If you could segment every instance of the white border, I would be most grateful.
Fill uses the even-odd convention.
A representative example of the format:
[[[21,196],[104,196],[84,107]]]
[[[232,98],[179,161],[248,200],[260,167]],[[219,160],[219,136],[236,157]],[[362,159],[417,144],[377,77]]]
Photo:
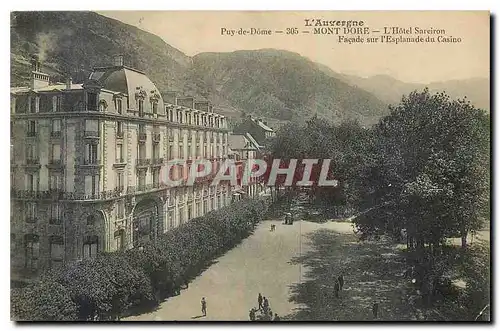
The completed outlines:
[[[301,1],[293,0],[274,2],[267,0],[239,1],[235,0],[204,1],[185,0],[176,2],[134,1],[126,0],[103,3],[103,1],[91,0],[83,1],[53,0],[49,2],[37,1],[5,1],[1,3],[2,9],[1,21],[3,29],[0,30],[2,34],[1,40],[4,44],[1,54],[5,74],[2,83],[1,104],[3,105],[0,124],[0,131],[3,135],[0,141],[0,153],[5,159],[1,164],[2,178],[7,182],[7,173],[10,173],[9,164],[6,159],[9,154],[8,117],[10,100],[7,93],[10,85],[10,54],[7,46],[10,36],[9,29],[10,11],[15,10],[131,10],[277,10],[490,10],[494,13],[498,13],[498,1],[474,0],[449,1],[415,0],[399,1],[373,0],[325,1],[311,0]],[[10,322],[10,310],[8,274],[8,266],[10,246],[9,225],[7,211],[9,207],[10,191],[7,185],[3,185],[1,202],[4,213],[1,224],[2,228],[1,253],[3,266],[5,270],[2,274],[1,303],[2,330],[13,328],[14,324]],[[90,326],[94,329],[116,329],[124,326],[119,325],[112,325]],[[362,326],[349,325],[336,326],[331,324],[323,326],[343,329],[349,327],[357,328]],[[438,329],[442,325],[424,325],[429,329]],[[250,328],[262,330],[271,327],[262,325]],[[39,326],[40,329],[51,330],[53,325]],[[496,115],[494,126],[498,128],[500,116]],[[132,329],[144,329],[152,326],[146,325],[141,325]],[[204,324],[203,328],[220,328],[220,325],[211,326]],[[417,325],[404,325],[405,329],[417,328]],[[165,328],[175,326],[158,324],[158,327]],[[196,326],[184,324],[184,328],[190,329]],[[302,325],[296,326],[305,329],[314,327]],[[498,86],[496,86],[494,94],[498,95]],[[495,299],[495,307],[499,306],[499,301]],[[495,198],[499,196],[495,186]],[[498,42],[498,35],[495,35],[495,42]],[[497,102],[491,112],[497,109]],[[379,325],[384,328],[392,325]],[[498,317],[496,308],[494,317]],[[494,224],[495,234],[498,230]],[[86,324],[80,327],[89,328]],[[500,24],[497,17],[496,25]],[[496,53],[495,60],[499,60]],[[498,202],[496,198],[492,203]],[[454,324],[447,327],[455,327]],[[495,147],[496,156],[498,152]]]

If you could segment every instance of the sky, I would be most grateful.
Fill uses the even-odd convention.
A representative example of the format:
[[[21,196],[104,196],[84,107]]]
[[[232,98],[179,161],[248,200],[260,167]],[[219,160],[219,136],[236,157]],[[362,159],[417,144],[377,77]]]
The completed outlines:
[[[377,75],[388,75],[406,82],[423,83],[477,77],[490,78],[490,21],[488,12],[456,11],[392,11],[326,11],[320,12],[290,11],[108,11],[98,13],[138,27],[159,36],[169,44],[190,56],[203,52],[226,52],[267,48],[281,49],[298,53],[316,62],[326,65],[336,72],[346,73],[366,77]],[[441,43],[409,44],[367,43],[367,35],[360,35],[366,42],[349,44],[339,42],[337,35],[314,35],[310,27],[305,27],[305,20],[314,18],[330,21],[355,20],[364,22],[364,26],[371,30],[384,31],[384,27],[413,28],[413,34],[416,27],[423,29],[445,29],[444,36],[461,38],[461,42],[453,43]],[[278,34],[266,35],[221,35],[221,28],[228,30],[255,29],[285,30],[289,28],[298,28],[299,34],[295,35]],[[380,33],[373,33],[369,36],[380,36]],[[310,30],[308,34],[301,31]],[[436,40],[438,35],[432,35]]]

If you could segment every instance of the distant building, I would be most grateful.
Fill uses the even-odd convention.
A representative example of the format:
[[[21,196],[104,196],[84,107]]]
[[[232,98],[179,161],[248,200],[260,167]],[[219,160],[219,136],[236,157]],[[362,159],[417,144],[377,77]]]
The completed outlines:
[[[210,159],[215,167],[226,158],[228,151],[228,132],[226,118],[214,112],[208,101],[198,102],[191,97],[179,97],[173,92],[160,93],[154,83],[142,72],[123,65],[123,57],[117,57],[113,66],[95,68],[84,84],[73,84],[70,78],[65,83],[51,84],[49,75],[42,72],[38,61],[34,59],[30,86],[11,88],[11,258],[13,270],[35,272],[48,267],[60,265],[75,259],[91,258],[101,251],[114,251],[135,247],[191,219],[228,204],[231,200],[229,183],[215,187],[202,180],[191,186],[166,187],[162,184],[167,160],[180,159],[192,160],[199,158]]]
[[[230,134],[228,138],[228,143],[229,149],[228,158],[231,158],[237,161],[241,160],[243,164],[257,158],[261,149],[263,146],[259,145],[249,132],[245,134]],[[261,185],[254,179],[248,182],[248,185],[242,185],[241,187],[233,189],[233,194],[239,195],[244,194],[250,197],[256,197],[261,191]]]
[[[248,116],[239,124],[233,128],[233,134],[243,134],[250,133],[253,138],[255,139],[260,146],[265,146],[266,139],[273,137],[276,135],[275,131],[266,124],[268,123],[259,119],[255,119],[250,116]]]

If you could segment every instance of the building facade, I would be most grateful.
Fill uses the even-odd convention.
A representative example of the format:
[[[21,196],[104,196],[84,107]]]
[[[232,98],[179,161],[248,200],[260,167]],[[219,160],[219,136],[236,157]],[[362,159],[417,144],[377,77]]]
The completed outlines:
[[[253,160],[257,159],[261,149],[263,146],[259,145],[250,133],[242,134],[238,134],[230,133],[228,139],[229,152],[228,157],[233,159],[237,162],[240,161],[245,164]],[[243,183],[239,189],[233,191],[233,195],[245,195],[248,197],[255,197],[263,191],[264,184],[260,183],[256,178],[250,178],[247,183]]]
[[[143,72],[124,66],[122,57],[117,57],[113,66],[95,68],[87,81],[82,84],[73,84],[70,79],[64,83],[51,84],[49,75],[42,72],[39,61],[34,60],[30,87],[11,88],[11,264],[14,277],[21,271],[24,275],[62,264],[68,261],[92,257],[102,251],[114,251],[138,246],[183,223],[227,204],[231,201],[230,185],[210,186],[209,178],[197,181],[194,186],[169,187],[163,184],[167,159],[184,159],[188,164],[199,158],[210,159],[215,168],[226,158],[228,151],[228,134],[226,118],[214,112],[211,104],[206,101],[199,102],[190,97],[179,97],[173,92],[162,93]]]
[[[268,126],[266,122],[259,119],[252,118],[250,115],[242,120],[242,122],[237,125],[233,130],[233,134],[243,134],[250,133],[253,138],[257,141],[259,145],[264,146],[266,145],[266,140],[276,136],[276,134],[274,130]]]

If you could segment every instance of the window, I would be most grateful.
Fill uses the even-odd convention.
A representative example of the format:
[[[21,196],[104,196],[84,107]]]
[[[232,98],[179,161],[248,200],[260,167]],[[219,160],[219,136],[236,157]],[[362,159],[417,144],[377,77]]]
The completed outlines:
[[[36,135],[36,122],[37,121],[31,120],[27,122],[27,135],[32,137]]]
[[[61,159],[61,148],[60,144],[52,144],[52,148],[51,153],[52,157],[52,161],[60,161]]]
[[[144,101],[141,99],[139,99],[138,102],[138,106],[139,116],[142,117],[144,116]]]
[[[25,242],[25,266],[27,269],[31,269],[33,270],[38,268],[39,250],[39,237],[38,235],[30,234],[26,234],[24,238]]]
[[[168,156],[169,160],[173,160],[173,144],[170,144],[169,147],[168,152]]]
[[[179,146],[179,158],[182,159],[184,158],[184,147],[181,143]]]
[[[152,175],[153,179],[153,183],[154,187],[158,187],[159,183],[159,169],[155,169],[154,171],[153,169]]]
[[[86,144],[86,156],[85,163],[88,164],[98,164],[98,145],[96,144]]]
[[[97,109],[98,104],[97,95],[96,93],[87,92],[87,110],[94,111],[98,110]]]
[[[52,136],[59,136],[61,132],[61,120],[59,119],[53,119],[52,122]]]
[[[116,186],[118,190],[122,191],[124,188],[124,176],[123,172],[117,172],[117,186]]]
[[[90,176],[85,176],[85,193],[89,195],[94,195],[99,193],[99,176],[97,175],[94,175]]]
[[[168,229],[170,229],[174,228],[175,224],[175,216],[173,210],[169,210],[168,213]]]
[[[31,97],[30,98],[30,111],[31,113],[35,113],[38,112],[38,98],[33,96]]]
[[[119,251],[124,250],[125,246],[124,245],[124,231],[122,230],[117,230],[119,231],[115,231],[114,235],[115,241],[116,250]]]
[[[51,212],[50,219],[50,224],[61,224],[60,206],[58,203],[52,203],[50,209],[50,214]]]
[[[96,236],[87,236],[84,241],[83,250],[83,258],[94,258],[97,256],[98,250],[98,237]]]
[[[117,134],[119,137],[123,137],[123,122],[118,121],[117,124]]]
[[[26,189],[29,191],[38,191],[38,177],[36,173],[28,173],[30,174],[26,174]]]
[[[145,159],[146,157],[146,146],[144,144],[140,144],[139,146],[138,144],[138,153],[139,159]]]
[[[30,144],[26,146],[26,159],[29,160],[36,160],[37,158],[37,152],[36,145],[34,145]]]
[[[61,190],[62,188],[62,179],[61,174],[57,173],[50,173],[49,176],[49,190]]]
[[[116,214],[117,219],[121,219],[125,217],[125,201],[123,200],[119,200],[121,201],[117,201],[117,207],[116,212],[117,210],[117,216]]]
[[[52,99],[52,111],[55,112],[59,112],[60,110],[61,98],[58,96],[53,96]]]
[[[124,161],[123,144],[117,144],[116,147],[116,162],[119,163],[123,163]]]
[[[36,202],[26,202],[25,210],[26,214],[26,222],[28,223],[32,223],[36,222],[37,212],[37,207]]]
[[[63,265],[64,257],[64,241],[62,236],[50,236],[49,240],[50,244],[50,253],[51,259],[50,261],[51,267],[60,267]]]
[[[146,179],[146,173],[144,171],[140,171],[138,175],[138,182],[139,190],[143,190],[145,189]]]
[[[144,124],[140,124],[139,127],[139,133],[146,133],[146,128]]]
[[[156,101],[152,102],[152,110],[153,114],[157,114],[158,110],[158,103],[159,102]]]
[[[116,99],[116,109],[119,114],[122,114],[122,100],[120,99]]]
[[[160,151],[159,144],[155,143],[153,143],[152,150],[152,158],[155,159],[159,159],[160,155]]]

